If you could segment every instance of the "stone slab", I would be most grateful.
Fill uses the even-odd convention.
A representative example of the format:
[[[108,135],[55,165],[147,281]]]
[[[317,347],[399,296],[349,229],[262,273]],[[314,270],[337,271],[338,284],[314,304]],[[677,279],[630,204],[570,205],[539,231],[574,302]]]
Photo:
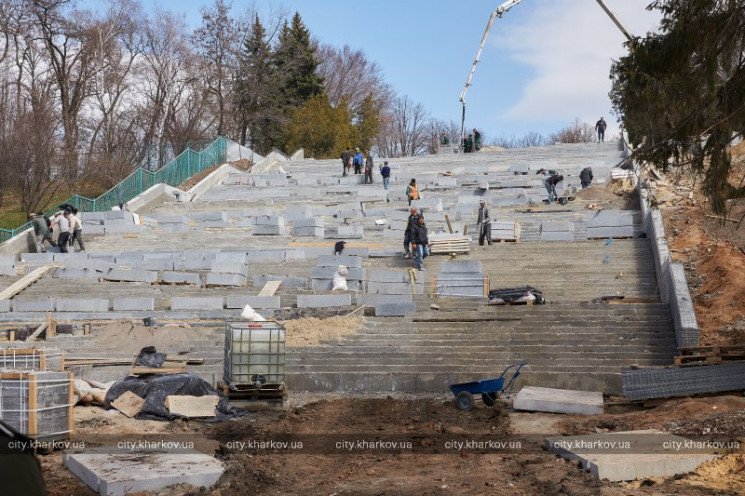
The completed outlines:
[[[0,265],[0,276],[15,276],[16,274],[16,270],[14,265]]]
[[[212,273],[229,274],[239,274],[245,276],[248,270],[246,264],[239,260],[233,261],[216,260],[211,264],[210,270]]]
[[[409,273],[401,270],[383,269],[371,269],[368,275],[368,280],[373,282],[396,283],[409,282]]]
[[[403,295],[373,294],[358,294],[356,298],[356,305],[375,306],[387,303],[411,303],[413,299],[411,294]]]
[[[209,488],[214,485],[224,472],[223,464],[211,456],[200,453],[151,453],[111,454],[88,452],[64,455],[64,462],[67,468],[95,491],[102,495],[111,496],[121,496],[134,493],[156,491],[178,484]]]
[[[615,238],[621,238],[623,237],[628,238],[634,236],[634,229],[633,225],[626,225],[628,226],[608,227],[587,227],[587,235],[588,239]]]
[[[247,277],[242,274],[215,273],[211,272],[207,274],[205,281],[205,285],[210,286],[245,286],[247,282]]]
[[[318,279],[332,279],[337,270],[337,267],[327,267],[313,267],[310,274],[311,278]],[[366,269],[363,268],[353,267],[347,269],[348,271],[347,280],[364,280],[366,277]]]
[[[472,261],[464,260],[462,261],[447,261],[442,263],[440,271],[442,273],[461,273],[482,272],[482,267],[481,262],[477,261]]]
[[[297,295],[297,308],[315,308],[351,306],[351,294],[336,294],[332,295]]]
[[[161,282],[169,284],[186,284],[201,285],[201,278],[199,274],[190,272],[179,272],[167,271],[162,274],[161,278]]]
[[[108,299],[93,298],[56,298],[56,310],[59,312],[108,312],[110,308],[109,301]]]
[[[376,317],[403,317],[413,315],[416,313],[417,308],[415,303],[381,303],[374,306]]]
[[[579,462],[582,467],[598,479],[613,482],[653,478],[667,478],[693,471],[703,463],[717,457],[712,454],[689,452],[676,452],[674,446],[685,446],[687,440],[679,436],[650,430],[648,431],[633,431],[549,438],[544,441],[544,447],[562,457],[573,462]],[[614,450],[604,448],[614,443],[622,447]],[[594,445],[601,448],[593,449]]]
[[[204,258],[194,257],[189,257],[174,261],[174,270],[179,271],[189,271],[210,270],[212,265],[212,260]]]
[[[542,231],[540,235],[540,241],[544,242],[567,241],[573,241],[574,237],[573,232],[569,231],[562,232],[560,231]]]
[[[333,288],[333,279],[313,279],[311,282],[311,289],[318,291],[331,291]],[[362,289],[362,285],[361,281],[353,280],[347,280],[347,290],[352,291],[359,291]]]
[[[416,284],[413,289],[409,283],[391,283],[369,282],[367,284],[367,292],[373,294],[396,295],[410,295],[414,293],[419,294],[423,294],[423,284]]]
[[[280,216],[257,216],[255,219],[255,223],[257,226],[262,225],[280,226],[283,227],[285,226],[285,219]]]
[[[269,281],[282,281],[281,288],[288,289],[299,289],[306,288],[308,284],[308,278],[290,276],[272,275],[259,275],[254,278],[253,283],[254,287],[262,287]]]
[[[319,227],[323,228],[325,225],[323,217],[310,217],[308,218],[299,218],[293,221],[293,225],[295,228],[302,227]]]
[[[602,414],[604,410],[603,405],[603,396],[601,392],[592,392],[549,388],[529,386],[524,386],[517,394],[513,403],[513,409],[519,410],[588,415]]]
[[[339,265],[343,265],[349,268],[362,268],[362,258],[358,256],[340,255],[339,256],[331,255],[329,256],[319,256],[317,262],[317,266],[322,267],[338,267]]]
[[[136,298],[113,298],[113,311],[154,311],[154,298],[144,298],[138,297]]]
[[[552,221],[543,221],[541,224],[541,232],[564,232],[573,231],[574,227],[572,222],[568,221],[550,220]]]
[[[222,310],[224,307],[224,297],[171,297],[171,310]]]
[[[54,300],[51,298],[46,298],[42,299],[13,299],[12,302],[14,312],[41,312],[54,311]]]
[[[355,239],[362,238],[364,235],[364,231],[363,226],[359,225],[340,225],[337,229],[337,234],[341,237],[345,237]]]
[[[133,270],[111,269],[108,273],[102,276],[102,278],[111,281],[136,282],[140,282],[153,283],[157,281],[158,277],[158,273],[153,271]]]
[[[0,300],[0,313],[6,313],[11,311],[12,303],[11,305],[11,300]]]
[[[325,229],[322,227],[294,227],[292,230],[292,235],[296,237],[318,237],[323,238],[325,234]]]
[[[170,271],[174,270],[174,263],[172,260],[162,259],[157,259],[153,260],[144,260],[135,266],[139,269],[153,271]]]
[[[285,234],[286,230],[284,226],[274,225],[269,225],[263,224],[261,225],[256,225],[253,234],[256,235],[266,235],[277,236]]]
[[[228,295],[226,298],[226,303],[225,307],[228,309],[241,309],[248,305],[254,308],[261,309],[281,309],[280,296],[267,296],[245,295]]]
[[[634,222],[633,213],[616,210],[604,210],[596,212],[587,212],[586,214],[587,228],[608,227],[619,227],[633,225]]]
[[[50,263],[54,261],[54,254],[49,252],[45,253],[22,253],[20,257],[21,261],[31,263]]]

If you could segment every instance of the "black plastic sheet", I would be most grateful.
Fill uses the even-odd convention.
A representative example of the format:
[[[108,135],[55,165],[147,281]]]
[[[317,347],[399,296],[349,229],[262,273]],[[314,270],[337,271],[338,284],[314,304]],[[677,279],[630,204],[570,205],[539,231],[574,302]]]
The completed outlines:
[[[160,368],[166,360],[166,354],[157,352],[155,347],[149,345],[148,347],[142,348],[136,360],[135,364],[139,366],[154,368]]]
[[[517,302],[531,295],[535,297],[534,304],[544,304],[545,300],[542,294],[542,291],[531,286],[523,286],[521,287],[508,288],[489,290],[489,299],[490,303],[510,303]]]
[[[216,410],[216,417],[201,420],[208,421],[223,421],[243,416],[245,412],[230,405],[228,399],[221,396],[209,383],[194,375],[183,373],[185,374],[170,374],[166,375],[152,374],[141,376],[129,376],[114,383],[107,392],[105,399],[105,408],[111,408],[111,402],[115,401],[119,396],[129,391],[144,399],[144,406],[136,418],[158,420],[171,420],[184,417],[171,414],[165,406],[166,397],[173,395],[200,396],[212,395],[220,397]]]

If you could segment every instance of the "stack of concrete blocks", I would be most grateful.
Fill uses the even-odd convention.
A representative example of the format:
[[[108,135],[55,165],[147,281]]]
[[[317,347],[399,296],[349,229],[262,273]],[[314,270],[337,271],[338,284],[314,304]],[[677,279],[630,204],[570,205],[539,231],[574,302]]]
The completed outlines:
[[[366,278],[366,270],[362,266],[362,258],[358,256],[350,256],[342,255],[336,256],[332,255],[330,256],[320,256],[317,261],[316,265],[311,271],[311,289],[321,291],[330,291],[333,287],[333,277],[339,266],[344,266],[348,269],[347,282],[348,291],[362,291],[364,288],[364,282]]]
[[[520,223],[510,220],[501,220],[497,219],[492,221],[491,226],[491,238],[495,241],[517,241],[520,237]]]
[[[214,261],[206,277],[205,282],[206,286],[225,286],[238,287],[245,286],[247,282],[247,275],[248,271],[246,253],[244,252],[218,252]]]
[[[374,269],[368,274],[367,292],[372,295],[403,295],[424,294],[424,289],[425,271],[414,271],[412,272],[400,270],[386,269]]]
[[[184,252],[179,254],[174,260],[174,271],[181,273],[186,272],[203,271],[207,271],[211,269],[212,265],[216,258],[216,252]]]
[[[112,268],[106,273],[102,275],[102,279],[119,282],[130,282],[155,283],[158,279],[158,273],[155,271],[151,271],[136,269],[130,269]]]
[[[157,215],[149,215],[145,217],[156,220],[159,231],[170,232],[185,232],[189,231],[189,218],[182,215],[159,214]]]
[[[561,241],[574,241],[574,226],[571,221],[559,220],[544,220],[541,222],[540,235],[540,241],[544,242]]]
[[[72,428],[73,405],[70,400],[73,395],[73,381],[72,374],[68,372],[39,370],[35,371],[14,371],[8,374],[0,374],[0,419],[13,429],[37,441],[56,441],[68,438]]]
[[[322,217],[311,217],[309,218],[297,219],[293,221],[292,235],[296,237],[319,237],[323,238],[325,233],[324,226],[324,221]]]
[[[0,276],[15,276],[16,272],[15,268],[16,256],[12,255],[0,255]]]
[[[229,226],[227,212],[214,211],[216,212],[199,212],[191,214],[191,219],[198,222],[197,229],[201,230],[211,228],[224,228]]]
[[[255,218],[254,235],[269,235],[278,236],[286,233],[285,219],[283,217],[271,216],[260,216]]]
[[[484,298],[488,293],[488,288],[485,288],[485,279],[480,261],[447,261],[442,263],[441,268],[436,280],[435,293],[438,296],[467,297],[479,297]]]
[[[281,281],[280,289],[304,289],[308,287],[308,279],[303,277],[290,276],[284,275],[260,275],[255,277],[254,276],[253,285],[256,288],[263,288],[266,283],[270,281]]]
[[[623,395],[631,400],[641,400],[716,393],[745,390],[745,360],[714,365],[691,367],[622,369],[621,379]]]
[[[610,238],[629,238],[634,236],[634,222],[633,213],[629,211],[609,210],[604,210],[596,212],[587,212],[587,235],[588,239]]]

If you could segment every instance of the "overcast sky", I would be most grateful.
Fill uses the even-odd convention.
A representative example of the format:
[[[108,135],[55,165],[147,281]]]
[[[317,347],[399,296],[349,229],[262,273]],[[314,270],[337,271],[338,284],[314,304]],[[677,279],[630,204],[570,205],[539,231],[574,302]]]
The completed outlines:
[[[610,88],[609,71],[612,60],[624,54],[624,38],[594,0],[523,0],[495,24],[468,96],[467,126],[483,128],[488,138],[503,134],[521,135],[531,130],[547,134],[578,117],[592,124],[603,115],[615,131],[615,116],[611,115],[608,94]],[[385,76],[397,91],[423,103],[433,116],[447,120],[461,121],[459,97],[490,13],[499,5],[500,0],[357,0],[232,0],[236,16],[254,5],[267,18],[271,10],[299,11],[312,33],[320,42],[362,49],[383,68]],[[651,0],[605,0],[632,34],[640,35],[656,27],[659,16],[644,9]],[[152,9],[156,6],[181,14],[191,27],[199,25],[199,9],[212,0],[143,0],[143,7]],[[97,0],[81,0],[84,5],[101,5]]]

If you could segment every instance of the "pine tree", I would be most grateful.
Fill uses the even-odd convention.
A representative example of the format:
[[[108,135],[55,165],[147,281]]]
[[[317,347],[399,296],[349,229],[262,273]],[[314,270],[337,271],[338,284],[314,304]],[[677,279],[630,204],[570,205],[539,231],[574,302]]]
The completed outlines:
[[[278,93],[276,83],[276,72],[273,66],[271,49],[266,39],[266,31],[256,15],[250,31],[246,37],[239,54],[239,66],[236,81],[236,105],[239,110],[240,120],[241,144],[249,143],[254,150],[262,154],[269,152],[276,144],[281,128],[281,113],[278,107]]]
[[[281,106],[288,111],[301,106],[310,98],[320,95],[324,92],[323,80],[317,73],[319,63],[316,58],[309,31],[303,22],[300,15],[296,12],[289,24],[285,22],[279,37],[279,41],[274,54],[275,65],[280,77],[280,81],[282,96]]]
[[[303,147],[306,155],[318,158],[337,158],[354,138],[355,130],[351,123],[350,116],[345,106],[332,107],[327,96],[323,94],[308,99],[305,104],[292,112],[290,120],[285,128],[285,141],[288,149],[293,150]]]
[[[371,94],[363,100],[361,104],[355,120],[356,122],[357,140],[359,148],[363,150],[370,150],[374,143],[380,127],[380,110],[379,106]]]

